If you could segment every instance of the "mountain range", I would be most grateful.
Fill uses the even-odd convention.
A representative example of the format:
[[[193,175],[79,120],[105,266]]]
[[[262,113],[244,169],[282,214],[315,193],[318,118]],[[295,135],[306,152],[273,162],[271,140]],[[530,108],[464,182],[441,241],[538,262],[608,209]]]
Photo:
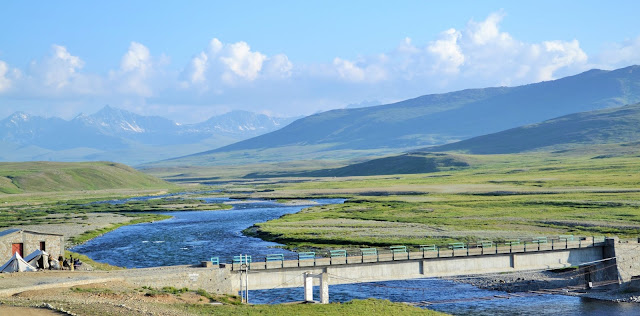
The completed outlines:
[[[576,75],[555,80],[514,87],[500,87],[465,90],[442,94],[427,95],[391,104],[360,108],[334,110],[313,115],[297,120],[282,129],[216,149],[165,162],[174,165],[187,164],[204,165],[209,164],[240,163],[245,160],[252,162],[267,162],[306,159],[328,159],[404,151],[434,145],[440,145],[538,122],[573,113],[610,108],[640,102],[640,65],[614,70],[592,70]]]
[[[640,141],[640,103],[615,108],[584,112],[568,115],[538,123],[524,126],[440,146],[432,147],[424,149],[431,152],[454,151],[475,154],[506,154],[540,150],[553,151],[570,149],[577,146],[603,144],[631,143]]]
[[[281,118],[241,111],[233,111],[196,124],[179,124],[169,119],[157,116],[143,116],[109,106],[91,115],[81,114],[68,121],[57,117],[47,118],[16,112],[0,122],[0,161],[58,160],[63,161],[94,160],[108,160],[132,164],[158,160],[192,153],[228,144],[275,130],[290,123],[295,118]]]

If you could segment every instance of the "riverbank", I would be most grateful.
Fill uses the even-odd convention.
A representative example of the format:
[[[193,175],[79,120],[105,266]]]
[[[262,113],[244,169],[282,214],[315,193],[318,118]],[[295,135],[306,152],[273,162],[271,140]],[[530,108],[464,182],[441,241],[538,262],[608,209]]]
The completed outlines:
[[[640,288],[631,285],[605,284],[600,286],[596,285],[593,289],[586,289],[584,277],[580,271],[575,269],[564,269],[566,270],[544,271],[525,271],[509,273],[453,277],[448,279],[456,282],[469,284],[482,289],[495,290],[510,293],[537,293],[556,294],[574,296],[613,302],[621,302],[640,303]]]
[[[0,315],[12,311],[28,312],[35,316],[48,315],[165,315],[169,316],[188,315],[227,315],[231,314],[252,315],[342,315],[369,313],[390,315],[394,314],[411,315],[445,315],[445,314],[410,306],[406,304],[373,299],[352,301],[346,303],[312,304],[248,305],[238,303],[240,298],[233,296],[212,294],[200,289],[178,288],[169,287],[157,288],[146,286],[134,285],[128,282],[131,277],[140,279],[146,274],[150,277],[156,276],[163,268],[108,272],[72,272],[54,271],[36,272],[41,279],[55,278],[67,280],[73,280],[59,286],[42,289],[31,289],[0,299]],[[12,280],[16,282],[34,281],[33,274],[29,274],[27,280]],[[7,286],[7,280],[0,279],[0,288]],[[190,269],[187,267],[170,267],[171,272],[177,269]],[[84,279],[88,283],[71,285],[71,282],[80,282]],[[100,277],[101,279],[88,280]]]

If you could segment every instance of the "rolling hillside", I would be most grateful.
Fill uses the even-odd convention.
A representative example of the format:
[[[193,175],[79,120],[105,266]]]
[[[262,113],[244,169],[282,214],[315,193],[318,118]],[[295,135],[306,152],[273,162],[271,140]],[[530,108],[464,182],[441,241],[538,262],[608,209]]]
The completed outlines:
[[[255,173],[249,174],[244,178],[275,177],[336,177],[361,176],[404,174],[429,173],[462,168],[470,166],[464,159],[455,155],[436,153],[413,152],[405,154],[374,159],[337,168],[316,170],[307,172]]]
[[[173,186],[163,180],[147,175],[125,165],[106,162],[91,162],[73,163],[51,162],[13,162],[9,163],[0,163],[0,194],[64,191],[87,190],[167,188]]]
[[[279,130],[217,149],[165,162],[162,164],[221,164],[242,161],[244,156],[254,160],[265,152],[270,154],[269,161],[283,161],[300,159],[300,148],[305,148],[306,158],[310,158],[308,150],[330,159],[334,152],[359,151],[369,154],[373,151],[380,150],[401,152],[411,148],[442,144],[530,124],[573,113],[615,107],[640,101],[640,65],[611,71],[593,70],[577,75],[556,80],[521,86],[465,90],[443,94],[428,95],[392,104],[363,108],[335,110],[317,114],[298,120]],[[275,149],[280,155],[271,153]]]
[[[430,151],[458,151],[473,154],[495,154],[516,153],[548,148],[554,150],[570,148],[579,145],[608,144],[634,142],[640,141],[640,103],[609,109],[572,114],[549,120],[539,123],[511,129],[496,133],[476,137],[458,142],[426,149]]]

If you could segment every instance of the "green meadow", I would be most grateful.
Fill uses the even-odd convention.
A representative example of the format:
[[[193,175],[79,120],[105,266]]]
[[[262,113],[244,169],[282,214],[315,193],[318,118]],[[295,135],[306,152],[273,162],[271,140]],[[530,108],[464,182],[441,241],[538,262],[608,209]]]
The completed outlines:
[[[308,179],[278,183],[252,184],[254,191],[252,197],[298,198],[303,197],[342,197],[347,199],[344,204],[317,206],[264,223],[259,223],[245,232],[270,240],[284,243],[291,247],[307,246],[318,247],[381,246],[397,244],[414,245],[488,239],[498,240],[566,234],[590,236],[616,235],[622,238],[634,238],[640,235],[640,157],[635,153],[615,156],[557,153],[523,154],[479,156],[467,155],[470,166],[461,169],[421,174]]]

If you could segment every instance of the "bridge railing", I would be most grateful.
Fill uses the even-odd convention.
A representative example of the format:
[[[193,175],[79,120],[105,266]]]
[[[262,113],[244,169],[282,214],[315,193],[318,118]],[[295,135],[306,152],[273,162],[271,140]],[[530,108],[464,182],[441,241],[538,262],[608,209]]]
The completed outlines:
[[[408,260],[453,257],[487,255],[570,249],[600,246],[605,242],[605,236],[580,237],[569,235],[549,237],[545,236],[517,239],[506,239],[494,241],[488,240],[482,240],[475,242],[454,242],[443,245],[432,244],[428,245],[397,245],[379,248],[341,249],[336,249],[318,252],[305,252],[281,254],[269,254],[261,256],[234,256],[230,258],[232,270],[239,269],[243,263],[250,269],[268,269],[311,266],[324,266],[341,264],[370,263],[399,260]],[[223,265],[221,257],[211,257],[211,261],[214,267]]]

